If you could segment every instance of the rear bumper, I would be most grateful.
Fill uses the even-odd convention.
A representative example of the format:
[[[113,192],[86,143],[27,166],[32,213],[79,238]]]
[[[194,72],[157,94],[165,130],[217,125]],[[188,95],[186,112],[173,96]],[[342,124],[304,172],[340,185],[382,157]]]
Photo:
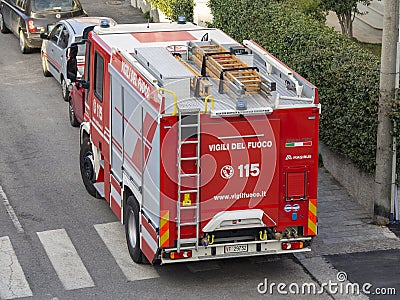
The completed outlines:
[[[185,247],[181,247],[180,251],[192,251],[191,257],[179,259],[170,259],[168,253],[178,250],[174,248],[163,249],[161,255],[161,264],[165,264],[183,262],[197,261],[219,259],[239,257],[246,257],[266,255],[283,254],[302,252],[307,252],[311,251],[311,243],[312,237],[304,237],[300,238],[276,240],[254,241],[249,242],[229,243],[210,245],[206,247],[200,245],[196,251],[195,246]],[[286,250],[282,250],[282,243],[286,243],[288,242],[304,242],[307,246],[301,249]],[[237,252],[225,253],[225,246],[247,246],[247,251],[243,252]]]
[[[31,34],[25,34],[27,43],[30,48],[41,48],[42,43],[42,39],[40,38],[40,34],[35,34],[29,33]]]

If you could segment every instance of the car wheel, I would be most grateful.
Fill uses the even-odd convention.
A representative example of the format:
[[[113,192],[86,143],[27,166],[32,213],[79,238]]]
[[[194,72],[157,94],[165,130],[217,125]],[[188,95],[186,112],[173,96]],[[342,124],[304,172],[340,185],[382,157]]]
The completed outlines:
[[[10,31],[6,26],[4,22],[4,19],[2,13],[0,13],[0,29],[1,33],[9,33]]]
[[[125,210],[125,229],[126,237],[128,248],[129,253],[133,261],[140,264],[148,263],[148,262],[140,248],[139,220],[139,204],[133,196],[129,196],[127,200],[127,204]]]
[[[42,53],[41,57],[42,61],[42,70],[45,77],[49,77],[53,75],[49,72],[47,60],[44,54]]]
[[[79,125],[79,124],[78,120],[77,120],[75,115],[73,106],[72,101],[72,99],[70,99],[69,102],[69,114],[70,124],[74,127],[78,127]]]
[[[86,189],[91,196],[98,198],[99,196],[94,186],[96,180],[96,176],[94,168],[94,161],[91,144],[89,137],[85,137],[81,146],[80,151],[80,166],[81,176]]]
[[[61,78],[62,98],[63,96],[64,101],[69,101],[69,94],[68,85],[65,79],[63,78]]]
[[[27,54],[31,52],[31,49],[27,44],[25,36],[22,30],[20,30],[19,33],[19,38],[20,50],[23,54]]]

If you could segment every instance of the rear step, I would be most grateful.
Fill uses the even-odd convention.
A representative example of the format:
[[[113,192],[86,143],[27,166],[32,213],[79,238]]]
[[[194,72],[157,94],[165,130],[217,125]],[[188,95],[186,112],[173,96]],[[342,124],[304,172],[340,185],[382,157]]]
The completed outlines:
[[[93,184],[94,187],[100,196],[103,198],[105,197],[104,184],[104,182],[97,182]]]

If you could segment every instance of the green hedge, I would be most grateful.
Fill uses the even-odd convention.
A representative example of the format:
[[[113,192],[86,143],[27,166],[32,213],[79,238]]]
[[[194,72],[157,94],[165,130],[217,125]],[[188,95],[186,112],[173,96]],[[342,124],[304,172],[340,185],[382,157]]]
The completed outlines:
[[[245,39],[252,39],[318,87],[322,111],[320,126],[320,140],[336,152],[344,155],[354,162],[359,168],[370,173],[375,171],[376,136],[377,124],[377,112],[379,89],[379,60],[375,56],[336,32],[300,12],[290,1],[266,0],[210,0],[209,5],[212,11],[214,18],[212,26],[222,29],[238,41]]]
[[[185,16],[188,22],[193,22],[193,16],[194,0],[149,0],[153,7],[160,9],[167,17],[173,21],[177,21],[178,16]]]

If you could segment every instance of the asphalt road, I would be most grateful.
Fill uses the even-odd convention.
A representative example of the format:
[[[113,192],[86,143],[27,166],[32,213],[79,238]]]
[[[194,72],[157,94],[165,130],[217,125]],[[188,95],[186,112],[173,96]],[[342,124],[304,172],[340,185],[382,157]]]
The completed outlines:
[[[42,75],[39,52],[23,56],[18,49],[18,39],[10,34],[0,34],[0,254],[0,299],[254,299],[267,297],[275,299],[310,299],[310,295],[279,295],[275,289],[273,295],[257,293],[257,286],[266,279],[271,283],[315,283],[291,255],[272,260],[266,258],[229,260],[165,266],[139,266],[126,259],[127,250],[123,240],[123,229],[104,200],[95,199],[87,194],[80,179],[78,159],[79,152],[78,129],[69,125],[67,103],[62,100],[60,87],[54,78],[46,78]],[[121,23],[141,15],[137,12],[129,15],[130,6],[121,5],[122,12],[113,8],[111,14],[105,9],[111,7],[93,0],[84,0],[89,15],[99,14],[111,16]],[[330,298],[326,295],[318,295],[318,299]]]
[[[358,253],[337,255],[327,256],[325,257],[335,268],[341,272],[345,272],[349,281],[358,285],[361,291],[363,285],[370,299],[375,300],[392,300],[399,299],[400,288],[400,284],[399,280],[400,276],[400,269],[397,267],[400,260],[400,252],[397,250],[387,250],[385,251],[377,251]]]

